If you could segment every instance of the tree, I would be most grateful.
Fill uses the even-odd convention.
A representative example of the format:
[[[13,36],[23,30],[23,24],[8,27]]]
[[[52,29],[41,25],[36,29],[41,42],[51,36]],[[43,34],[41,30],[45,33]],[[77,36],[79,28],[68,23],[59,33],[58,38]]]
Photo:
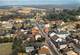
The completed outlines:
[[[4,37],[3,40],[3,42],[9,42],[9,38],[8,37]]]
[[[9,40],[9,42],[13,42],[13,37],[10,37]]]
[[[0,36],[0,44],[1,42],[2,44],[3,40]]]
[[[74,28],[79,29],[80,28],[80,24],[76,24],[76,27]]]
[[[48,14],[47,14],[46,18],[49,20],[55,20],[59,18],[58,15],[59,14],[50,13]]]
[[[22,39],[18,38],[20,37],[15,37],[14,42],[13,40],[12,50],[13,48],[12,55],[17,55],[19,51],[23,50],[21,49]]]
[[[15,49],[19,47],[22,43],[22,39],[15,37],[14,41],[13,42],[12,49]]]
[[[63,13],[65,12],[59,14],[59,19],[63,20],[64,21],[75,21],[76,20],[74,16],[67,13]]]
[[[39,38],[38,38],[37,42],[41,42],[45,41],[45,38],[43,37]]]
[[[77,9],[79,10],[73,9],[74,10],[64,9],[63,12],[57,14],[52,12],[53,13],[48,13],[46,16],[47,19],[50,20],[55,20],[59,19],[65,21],[74,21],[78,20],[75,18],[76,15],[80,15],[80,8]]]

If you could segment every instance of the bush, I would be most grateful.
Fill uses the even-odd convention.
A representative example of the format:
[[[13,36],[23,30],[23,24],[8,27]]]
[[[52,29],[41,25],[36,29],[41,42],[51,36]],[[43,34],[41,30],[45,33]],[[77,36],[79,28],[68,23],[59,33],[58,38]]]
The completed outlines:
[[[4,36],[3,41],[4,43],[9,42],[9,38],[5,37]]]
[[[13,37],[10,37],[9,40],[9,42],[13,42]]]
[[[43,37],[39,38],[38,38],[37,42],[41,42],[45,41],[45,38]]]
[[[1,38],[0,36],[0,43],[4,43],[11,42],[13,41],[13,37],[7,38],[9,37],[5,37]]]
[[[2,37],[1,39],[0,37],[0,43],[4,42],[3,41]]]

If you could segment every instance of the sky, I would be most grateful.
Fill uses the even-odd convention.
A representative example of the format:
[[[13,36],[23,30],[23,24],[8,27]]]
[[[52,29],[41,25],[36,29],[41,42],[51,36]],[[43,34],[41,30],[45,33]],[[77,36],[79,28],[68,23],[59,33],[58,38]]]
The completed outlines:
[[[53,4],[58,5],[71,4],[80,4],[80,0],[0,0],[0,6],[7,5],[40,5]]]

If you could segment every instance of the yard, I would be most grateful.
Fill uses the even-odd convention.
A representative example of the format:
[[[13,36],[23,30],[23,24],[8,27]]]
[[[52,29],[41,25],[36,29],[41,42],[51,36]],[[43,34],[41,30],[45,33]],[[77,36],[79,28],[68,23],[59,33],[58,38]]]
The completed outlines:
[[[1,43],[0,46],[0,55],[10,55],[12,51],[11,49],[12,45],[12,43]]]

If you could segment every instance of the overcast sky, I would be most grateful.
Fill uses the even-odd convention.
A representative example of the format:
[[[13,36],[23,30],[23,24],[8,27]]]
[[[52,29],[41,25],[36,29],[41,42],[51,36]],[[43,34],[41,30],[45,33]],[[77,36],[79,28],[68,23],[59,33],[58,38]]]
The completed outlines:
[[[0,0],[0,6],[5,5],[37,5],[42,4],[40,5],[47,4],[59,4],[57,5],[61,4],[63,5],[66,4],[79,4],[80,2],[80,0]]]

